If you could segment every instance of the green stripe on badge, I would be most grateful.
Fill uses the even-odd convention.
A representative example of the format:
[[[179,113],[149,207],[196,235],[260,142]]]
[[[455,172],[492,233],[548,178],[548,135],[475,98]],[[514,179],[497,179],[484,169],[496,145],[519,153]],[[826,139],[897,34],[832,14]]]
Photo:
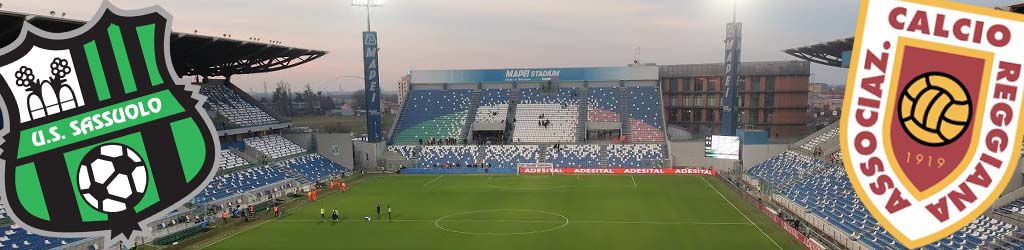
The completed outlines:
[[[90,41],[83,46],[86,56],[89,69],[93,79],[93,83],[96,90],[97,99],[101,101],[109,99],[110,95],[106,80],[106,78],[96,43],[95,41]]]
[[[33,216],[48,221],[50,220],[48,209],[44,196],[36,167],[33,163],[29,163],[16,167],[14,179],[17,197],[24,209]]]
[[[126,129],[184,112],[184,108],[171,93],[168,89],[155,93],[88,111],[56,121],[19,131],[20,135],[17,154],[19,159],[99,136]]]
[[[136,29],[138,37],[151,83],[154,86],[158,85],[163,83],[163,78],[161,77],[157,62],[156,47],[155,42],[156,36],[155,34],[156,24],[150,24],[137,27]]]
[[[206,159],[206,151],[204,139],[204,135],[200,130],[195,121],[191,118],[181,119],[170,124],[179,156],[185,179],[185,182],[190,182],[196,177],[203,166]]]
[[[124,43],[121,31],[118,25],[111,24],[107,30],[120,75],[125,94],[131,93],[136,91],[136,85],[133,72],[132,72],[128,55]]]

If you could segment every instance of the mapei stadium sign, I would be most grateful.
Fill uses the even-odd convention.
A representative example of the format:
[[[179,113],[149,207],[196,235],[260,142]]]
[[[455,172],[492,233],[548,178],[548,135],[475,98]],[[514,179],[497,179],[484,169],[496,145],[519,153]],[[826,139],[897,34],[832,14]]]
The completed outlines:
[[[0,97],[4,119],[2,153],[2,201],[12,219],[33,233],[56,237],[103,237],[120,241],[129,241],[150,222],[179,207],[204,188],[216,171],[213,167],[219,146],[210,121],[201,107],[204,98],[198,94],[198,87],[181,82],[170,61],[169,44],[171,17],[158,7],[132,11],[119,10],[105,3],[93,20],[80,28],[62,33],[49,33],[25,23],[19,38],[0,51]]]
[[[1022,126],[1020,110],[1024,107],[1024,92],[1022,88],[1021,67],[1024,62],[1024,15],[944,1],[909,0],[905,1],[865,1],[862,5],[841,123],[841,147],[847,172],[854,188],[866,207],[884,228],[908,248],[916,248],[946,237],[968,224],[985,212],[1000,195],[1015,172],[1021,149]]]

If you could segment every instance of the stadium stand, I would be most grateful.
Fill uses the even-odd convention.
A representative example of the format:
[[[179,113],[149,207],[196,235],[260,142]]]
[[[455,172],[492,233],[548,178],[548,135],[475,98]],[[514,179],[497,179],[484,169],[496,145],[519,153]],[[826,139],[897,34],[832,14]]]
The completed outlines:
[[[475,163],[477,151],[477,146],[463,146],[440,145],[436,146],[423,146],[420,151],[419,156],[419,160],[416,166],[421,168],[442,167],[450,167],[467,166]]]
[[[220,157],[221,161],[217,162],[216,167],[221,170],[231,169],[236,167],[243,166],[251,164],[252,163],[230,150],[220,150]]]
[[[665,140],[662,113],[663,106],[661,104],[660,93],[657,87],[628,87],[629,107],[627,111],[630,117],[629,122],[629,126],[631,133],[630,141],[637,142],[664,142]]]
[[[549,148],[549,154],[547,160],[548,163],[552,163],[553,167],[599,167],[599,160],[601,148],[599,145],[581,145],[572,144],[568,145],[561,145],[557,148]]]
[[[267,166],[258,166],[214,177],[206,188],[193,199],[197,203],[202,203],[221,199],[232,195],[261,187],[281,181],[286,179],[285,174],[277,169]]]
[[[828,163],[816,158],[790,151],[783,153],[753,167],[747,171],[747,175],[755,177],[774,186],[774,190],[800,206],[811,212],[872,249],[906,249],[881,227],[865,208],[852,188],[845,170],[842,166]],[[921,249],[978,249],[989,244],[999,244],[1011,249],[1021,249],[1021,239],[1011,236],[1016,232],[1020,232],[1019,227],[985,216],[981,216],[963,229],[946,238]]]
[[[216,112],[238,127],[247,127],[280,123],[282,122],[246,99],[240,94],[236,92],[229,87],[221,84],[206,84],[201,86],[200,93],[208,97],[204,105],[207,110],[212,110]]]
[[[500,168],[513,168],[517,167],[519,163],[537,163],[539,145],[492,145],[490,146],[483,146],[485,154],[483,157],[483,164],[491,167]]]
[[[545,93],[539,88],[521,89],[520,96],[520,102],[516,107],[513,142],[520,143],[561,142],[575,142],[579,117],[578,105],[579,101],[577,90],[570,88],[560,88],[554,93]],[[549,124],[544,125],[545,121]]]
[[[401,155],[406,159],[411,159],[418,158],[419,150],[419,146],[412,146],[394,145],[387,146],[387,151],[399,153]]]
[[[244,138],[243,140],[245,144],[259,152],[273,159],[289,156],[306,152],[306,149],[290,141],[279,135],[267,135],[267,136]]]
[[[659,144],[612,144],[607,146],[608,162],[609,166],[614,167],[657,167],[662,165],[666,157],[663,151],[664,146]]]
[[[839,127],[838,126],[823,133],[820,133],[818,136],[814,137],[809,141],[805,143],[800,146],[801,148],[810,152],[816,150],[818,146],[822,143],[831,139],[838,135]]]
[[[475,117],[475,122],[486,123],[504,123],[506,118],[507,118],[509,106],[510,89],[485,89],[481,91],[480,104]]]
[[[289,159],[283,162],[286,166],[295,172],[305,177],[307,180],[315,182],[324,180],[329,177],[335,175],[345,172],[347,169],[341,165],[333,162],[319,154],[310,154]]]
[[[588,91],[589,102],[587,120],[595,122],[620,122],[620,114],[618,113],[619,101],[619,94],[617,88],[589,88]]]
[[[55,238],[36,235],[31,233],[17,225],[1,226],[0,229],[0,249],[50,249],[59,247],[66,244],[80,240],[80,239]]]
[[[430,139],[459,138],[464,127],[470,103],[470,98],[473,92],[472,90],[412,90],[408,95],[398,121],[391,144],[417,144],[421,138],[425,141]]]

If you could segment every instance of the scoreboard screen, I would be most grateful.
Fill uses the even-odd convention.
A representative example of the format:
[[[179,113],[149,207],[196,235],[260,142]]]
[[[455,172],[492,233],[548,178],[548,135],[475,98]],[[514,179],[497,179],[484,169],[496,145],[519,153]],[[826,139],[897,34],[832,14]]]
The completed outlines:
[[[733,136],[724,136],[712,135],[706,137],[705,144],[705,157],[721,159],[729,159],[738,160],[740,152],[740,141],[739,137]]]

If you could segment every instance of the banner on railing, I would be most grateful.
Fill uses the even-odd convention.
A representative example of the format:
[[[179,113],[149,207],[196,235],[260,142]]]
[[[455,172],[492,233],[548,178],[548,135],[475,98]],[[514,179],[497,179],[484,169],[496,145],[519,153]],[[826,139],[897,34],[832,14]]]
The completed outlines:
[[[718,173],[713,169],[707,168],[519,168],[519,174],[626,174],[649,175],[703,175],[714,176]]]

